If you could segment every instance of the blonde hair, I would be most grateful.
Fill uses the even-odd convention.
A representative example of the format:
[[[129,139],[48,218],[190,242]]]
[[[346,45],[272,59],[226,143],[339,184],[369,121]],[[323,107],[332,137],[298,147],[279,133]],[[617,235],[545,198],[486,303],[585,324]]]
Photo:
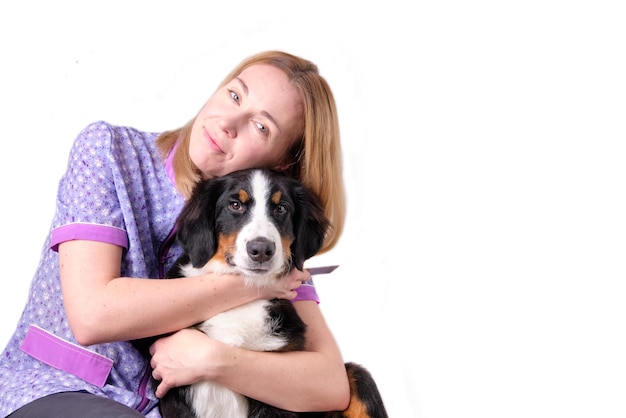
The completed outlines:
[[[289,175],[300,180],[319,197],[332,227],[328,232],[324,245],[320,253],[328,251],[336,245],[344,229],[346,206],[338,116],[334,97],[328,83],[319,73],[317,66],[310,61],[282,51],[265,51],[247,58],[231,71],[217,88],[219,89],[232,80],[248,67],[259,64],[272,65],[285,73],[290,81],[298,90],[303,101],[304,115],[304,130],[302,138],[295,141],[284,162],[289,164],[287,171]],[[201,177],[198,169],[191,160],[189,154],[189,140],[194,118],[178,129],[165,132],[158,138],[157,143],[165,158],[179,139],[181,140],[173,160],[173,165],[176,176],[176,186],[183,195],[188,197]]]

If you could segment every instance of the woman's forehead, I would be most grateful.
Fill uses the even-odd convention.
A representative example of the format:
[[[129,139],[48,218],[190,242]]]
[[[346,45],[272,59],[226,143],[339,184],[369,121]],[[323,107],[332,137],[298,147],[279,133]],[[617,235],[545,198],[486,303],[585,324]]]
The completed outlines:
[[[267,113],[281,126],[281,130],[303,130],[303,101],[298,90],[283,71],[271,65],[265,64],[256,64],[244,69],[232,82],[239,84],[250,102],[259,106],[259,111]]]

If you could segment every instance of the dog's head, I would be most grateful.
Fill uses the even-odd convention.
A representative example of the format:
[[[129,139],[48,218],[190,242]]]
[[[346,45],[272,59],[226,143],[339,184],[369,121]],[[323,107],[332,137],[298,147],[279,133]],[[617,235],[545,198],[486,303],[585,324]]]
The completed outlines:
[[[238,171],[215,179],[200,182],[179,216],[177,238],[194,269],[199,273],[213,271],[241,273],[246,276],[257,276],[261,275],[274,277],[287,273],[293,266],[302,269],[305,260],[315,255],[322,247],[329,223],[315,194],[294,179],[270,170],[260,169]]]

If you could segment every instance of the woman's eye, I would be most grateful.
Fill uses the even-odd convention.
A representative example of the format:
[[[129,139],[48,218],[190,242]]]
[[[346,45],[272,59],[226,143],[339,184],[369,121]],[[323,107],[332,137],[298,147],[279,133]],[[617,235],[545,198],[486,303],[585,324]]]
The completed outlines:
[[[263,124],[256,122],[255,123],[255,124],[257,128],[261,133],[265,134],[269,133],[268,132],[267,128]]]
[[[232,99],[237,103],[239,103],[240,99],[238,94],[234,91],[231,90],[230,93]]]

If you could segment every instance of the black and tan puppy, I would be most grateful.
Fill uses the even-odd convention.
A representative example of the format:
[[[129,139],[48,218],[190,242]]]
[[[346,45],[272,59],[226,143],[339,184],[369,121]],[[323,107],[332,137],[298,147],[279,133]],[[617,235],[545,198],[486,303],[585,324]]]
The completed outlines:
[[[329,223],[316,196],[299,182],[270,170],[251,169],[239,171],[219,178],[199,183],[180,215],[178,221],[177,238],[184,252],[169,273],[167,277],[190,277],[209,272],[241,274],[248,285],[259,287],[267,286],[295,267],[302,270],[305,260],[315,255],[321,248]],[[298,414],[282,410],[243,396],[213,382],[202,382],[187,386],[171,389],[161,402],[160,409],[164,418],[309,417],[383,418],[387,416],[378,388],[367,370],[353,363],[346,363],[352,394],[350,406],[347,411]],[[195,327],[211,337],[226,343],[257,351],[287,351],[303,349],[306,327],[289,300],[276,299],[255,301],[219,314]]]

